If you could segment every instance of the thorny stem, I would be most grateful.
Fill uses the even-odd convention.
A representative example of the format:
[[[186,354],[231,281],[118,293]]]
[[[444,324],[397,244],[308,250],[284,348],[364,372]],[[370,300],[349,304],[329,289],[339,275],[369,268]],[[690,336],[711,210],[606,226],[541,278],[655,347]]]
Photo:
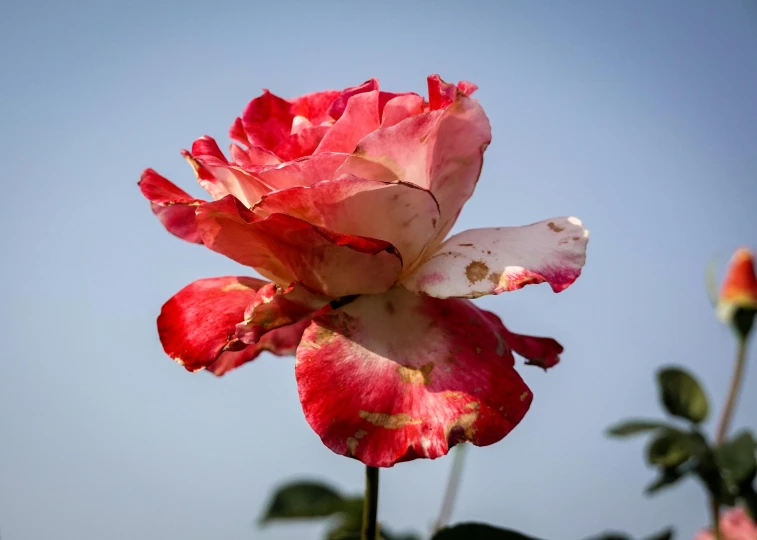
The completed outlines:
[[[448,522],[453,509],[462,474],[466,444],[463,443],[456,446],[454,450],[453,460],[443,500],[433,531],[435,533],[444,527]]]
[[[716,445],[720,445],[725,439],[734,410],[740,388],[742,383],[746,360],[747,337],[739,337],[737,348],[736,362],[725,404],[719,423],[715,441]]]
[[[361,540],[377,540],[378,536],[377,519],[379,481],[379,469],[375,467],[366,466],[366,482]]]

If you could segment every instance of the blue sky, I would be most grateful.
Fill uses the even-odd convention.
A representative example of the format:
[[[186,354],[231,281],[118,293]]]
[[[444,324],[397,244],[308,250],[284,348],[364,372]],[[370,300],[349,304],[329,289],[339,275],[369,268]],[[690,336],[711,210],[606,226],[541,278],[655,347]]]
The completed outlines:
[[[481,180],[455,229],[524,224],[554,216],[577,215],[591,231],[587,267],[577,284],[556,296],[545,285],[477,301],[499,314],[513,331],[555,336],[565,347],[562,363],[548,374],[527,366],[520,370],[536,396],[531,411],[513,434],[492,447],[471,449],[454,520],[484,520],[555,540],[578,539],[611,527],[642,535],[673,524],[686,539],[707,522],[704,495],[693,480],[649,500],[641,492],[654,475],[642,462],[643,441],[621,443],[602,436],[606,426],[624,417],[659,415],[653,383],[656,369],[667,364],[685,365],[705,381],[718,414],[732,366],[733,340],[713,316],[703,287],[705,266],[712,255],[724,262],[737,245],[757,246],[757,9],[751,1],[583,2],[217,2],[15,2],[5,3],[0,18],[0,144],[3,156],[6,210],[1,213],[0,328],[4,351],[0,376],[0,526],[4,540],[204,539],[317,539],[321,529],[308,525],[257,530],[252,523],[276,482],[306,476],[328,480],[348,491],[362,491],[363,467],[328,451],[305,423],[296,395],[292,359],[267,356],[222,379],[187,373],[162,354],[154,322],[162,303],[192,279],[245,272],[221,256],[170,237],[152,217],[135,184],[142,169],[151,166],[199,196],[191,171],[178,152],[206,133],[224,142],[231,121],[263,87],[285,97],[353,85],[375,75],[387,90],[424,92],[427,74],[473,81],[494,129]],[[405,463],[383,473],[379,518],[396,529],[426,530],[435,518],[451,459]],[[734,425],[757,428],[757,369],[751,365]]]

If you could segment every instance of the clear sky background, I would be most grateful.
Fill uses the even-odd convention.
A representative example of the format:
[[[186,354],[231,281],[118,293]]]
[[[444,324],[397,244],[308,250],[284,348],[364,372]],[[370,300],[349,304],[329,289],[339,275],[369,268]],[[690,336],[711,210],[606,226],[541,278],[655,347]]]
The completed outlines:
[[[221,379],[186,372],[163,355],[154,325],[162,302],[195,278],[248,272],[222,256],[171,237],[157,222],[135,186],[141,171],[149,165],[196,195],[202,193],[178,151],[205,133],[225,144],[232,119],[265,87],[284,97],[358,84],[375,75],[387,90],[424,92],[427,74],[473,81],[494,129],[481,180],[454,231],[483,226],[518,225],[560,215],[578,215],[591,231],[587,266],[576,285],[556,296],[545,285],[478,301],[516,331],[554,336],[566,347],[561,364],[549,372],[519,366],[535,397],[530,413],[513,433],[495,446],[471,449],[453,521],[484,520],[554,540],[576,540],[612,527],[641,536],[673,524],[685,540],[708,521],[704,495],[693,479],[650,500],[641,494],[654,475],[643,463],[643,442],[608,441],[602,430],[623,417],[660,415],[654,384],[655,370],[668,363],[688,366],[704,381],[719,414],[731,369],[734,340],[714,318],[703,286],[705,265],[714,254],[723,263],[737,245],[757,246],[757,5],[754,1],[398,2],[9,1],[0,8],[0,130],[4,193],[0,274],[0,528],[3,540],[218,540],[319,538],[323,529],[312,525],[256,527],[253,522],[276,482],[303,477],[324,479],[350,492],[362,491],[363,469],[359,463],[330,453],[307,426],[297,398],[292,359],[266,356]],[[395,529],[426,531],[435,518],[451,458],[402,464],[382,473],[380,518]],[[757,347],[753,347],[745,392],[733,425],[757,428]]]

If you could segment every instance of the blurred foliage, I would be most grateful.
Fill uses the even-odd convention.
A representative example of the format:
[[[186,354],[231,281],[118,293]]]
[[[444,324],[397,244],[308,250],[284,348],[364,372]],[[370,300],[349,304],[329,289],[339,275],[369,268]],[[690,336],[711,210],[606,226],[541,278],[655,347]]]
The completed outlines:
[[[657,378],[660,401],[667,412],[676,420],[685,420],[689,424],[684,428],[658,420],[636,419],[622,422],[608,429],[608,435],[619,438],[645,434],[650,436],[646,449],[646,462],[657,469],[658,476],[645,490],[649,496],[691,475],[699,479],[716,502],[722,506],[733,506],[741,502],[746,506],[753,518],[757,517],[757,495],[754,484],[757,473],[757,444],[751,432],[742,431],[719,445],[712,445],[699,430],[699,424],[707,418],[709,406],[705,391],[696,379],[689,373],[679,368],[665,368],[659,372]]]
[[[259,520],[261,524],[267,524],[273,521],[282,522],[305,519],[327,519],[330,523],[323,540],[360,540],[361,534],[363,507],[363,496],[345,496],[333,487],[321,482],[309,481],[296,481],[279,486],[274,492],[266,510]],[[380,540],[420,540],[420,536],[413,534],[396,534],[381,526]]]

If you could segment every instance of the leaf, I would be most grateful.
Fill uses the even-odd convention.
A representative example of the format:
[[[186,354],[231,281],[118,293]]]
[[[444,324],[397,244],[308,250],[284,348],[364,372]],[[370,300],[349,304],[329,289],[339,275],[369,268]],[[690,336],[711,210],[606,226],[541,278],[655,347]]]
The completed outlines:
[[[279,487],[275,492],[264,515],[260,521],[264,523],[279,519],[288,519],[326,517],[343,510],[347,501],[334,489],[322,483],[303,481],[287,484]]]
[[[674,528],[668,528],[647,538],[646,540],[672,540],[674,533]]]
[[[533,537],[508,529],[503,529],[480,523],[465,523],[442,529],[433,536],[432,540],[539,540]]]
[[[650,420],[631,420],[629,421],[623,422],[611,427],[607,431],[607,435],[615,437],[624,437],[631,436],[670,427],[666,423]]]
[[[649,464],[662,466],[668,468],[674,468],[684,463],[692,457],[699,455],[706,449],[706,444],[697,435],[690,433],[686,433],[676,429],[668,428],[650,441],[647,447],[647,460]]]
[[[715,460],[725,481],[732,486],[737,486],[746,481],[751,481],[754,477],[757,470],[757,457],[755,453],[757,449],[757,444],[752,434],[747,431],[742,431],[736,436],[724,443],[715,450]]]
[[[689,472],[676,468],[666,468],[662,470],[661,474],[658,478],[645,488],[645,493],[648,495],[652,495],[664,488],[672,485],[676,483],[685,476]]]
[[[662,369],[658,374],[658,381],[661,400],[667,411],[671,414],[691,421],[697,424],[701,422],[708,416],[708,403],[707,398],[701,386],[695,378],[685,371],[677,368]]]

